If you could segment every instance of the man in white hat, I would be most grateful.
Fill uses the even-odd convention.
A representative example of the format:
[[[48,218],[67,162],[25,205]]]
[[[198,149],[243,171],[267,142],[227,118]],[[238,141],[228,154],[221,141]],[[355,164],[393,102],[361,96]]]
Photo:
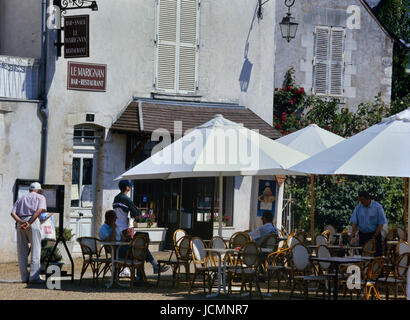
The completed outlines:
[[[42,212],[46,212],[46,200],[44,196],[40,194],[41,186],[39,182],[33,182],[29,188],[29,193],[17,200],[12,210],[11,215],[16,222],[17,236],[17,246],[19,263],[22,282],[39,283],[43,283],[44,281],[40,279],[41,238],[40,223],[38,218]],[[31,256],[30,273],[28,272],[27,267],[28,263],[29,243],[31,243]]]

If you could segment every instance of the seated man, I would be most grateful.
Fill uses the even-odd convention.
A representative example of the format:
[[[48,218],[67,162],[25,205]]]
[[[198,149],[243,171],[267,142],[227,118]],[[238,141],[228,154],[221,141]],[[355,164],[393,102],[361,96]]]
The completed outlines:
[[[261,245],[264,238],[270,234],[279,234],[279,230],[273,225],[273,216],[271,212],[269,211],[264,211],[261,218],[263,223],[263,226],[259,227],[255,230],[249,233],[249,234],[254,242],[255,241],[259,246]]]
[[[99,232],[99,238],[102,240],[107,242],[124,241],[123,235],[120,230],[116,225],[116,221],[117,217],[115,212],[112,210],[107,210],[105,214],[105,223],[100,227]],[[147,251],[147,256],[146,261],[152,264],[155,275],[158,273],[158,265],[148,248]],[[124,246],[119,249],[119,258],[125,258],[129,246]],[[169,266],[162,266],[161,269],[161,273],[167,271],[169,268]],[[130,276],[129,270],[125,270],[127,271],[123,271],[122,276]],[[137,275],[140,280],[141,278],[141,274],[140,276],[139,271]]]

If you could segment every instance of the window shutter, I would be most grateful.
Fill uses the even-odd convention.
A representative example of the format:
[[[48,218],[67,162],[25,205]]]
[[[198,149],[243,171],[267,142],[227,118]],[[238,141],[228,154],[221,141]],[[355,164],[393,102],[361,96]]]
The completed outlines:
[[[156,41],[155,68],[155,83],[157,90],[168,92],[186,94],[195,92],[197,87],[198,71],[199,17],[199,0],[158,0],[157,5]]]
[[[328,68],[329,60],[328,62],[329,52],[329,43],[330,27],[316,27],[315,34],[316,32],[315,45],[314,72],[314,93],[320,95],[326,95],[328,91]]]
[[[181,0],[180,7],[180,33],[179,54],[178,91],[180,92],[191,93],[196,91],[196,71],[197,49],[197,17],[198,13],[197,0]]]
[[[343,95],[343,86],[344,64],[344,46],[345,30],[341,28],[332,28],[331,35],[331,48],[330,46],[331,54],[330,81],[330,95]]]
[[[177,8],[178,0],[158,0],[157,7],[157,28],[156,41],[157,39],[156,48],[156,72],[156,88],[163,91],[174,92],[176,89],[176,75],[175,70],[177,54]]]

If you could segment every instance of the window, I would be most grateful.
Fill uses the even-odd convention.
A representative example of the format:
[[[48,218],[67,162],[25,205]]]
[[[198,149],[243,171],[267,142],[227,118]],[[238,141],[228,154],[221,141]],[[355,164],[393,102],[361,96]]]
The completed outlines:
[[[199,34],[200,0],[157,0],[156,17],[155,52],[155,63],[154,70],[155,74],[154,85],[157,91],[161,92],[179,94],[194,94],[198,87],[198,66]]]
[[[334,27],[315,27],[315,36],[313,70],[313,94],[319,95],[338,96],[343,96],[344,88],[343,84],[344,74],[344,56],[345,34],[345,29]]]

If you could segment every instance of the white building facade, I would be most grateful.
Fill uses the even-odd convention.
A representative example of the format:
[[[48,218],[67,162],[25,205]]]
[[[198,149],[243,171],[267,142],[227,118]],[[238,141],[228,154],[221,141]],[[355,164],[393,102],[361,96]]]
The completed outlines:
[[[151,147],[150,134],[161,125],[172,128],[176,120],[181,121],[184,129],[206,122],[218,112],[253,129],[258,129],[273,139],[280,136],[272,127],[274,78],[275,10],[274,2],[265,4],[263,20],[257,18],[257,1],[251,0],[203,0],[98,0],[98,12],[87,9],[68,10],[63,13],[62,25],[66,16],[89,15],[89,57],[65,59],[63,54],[58,58],[55,45],[58,31],[52,29],[55,21],[51,15],[51,3],[47,2],[48,11],[46,82],[48,117],[46,149],[42,152],[42,136],[44,127],[40,110],[44,103],[41,94],[40,82],[42,49],[42,2],[35,0],[3,0],[0,7],[0,248],[1,262],[16,261],[15,231],[10,212],[13,204],[16,179],[39,180],[43,152],[44,184],[65,186],[64,209],[65,227],[73,230],[76,238],[82,236],[96,236],[98,228],[104,221],[104,212],[111,208],[113,199],[118,192],[117,183],[112,180],[148,155]],[[194,233],[209,227],[209,211],[217,209],[214,178],[205,181],[192,181],[169,183],[148,181],[134,186],[132,197],[141,210],[154,210],[158,220],[158,227],[150,230],[151,242],[159,244],[169,241],[169,232],[183,224]],[[247,177],[225,179],[225,216],[231,217],[223,235],[228,236],[234,232],[254,228],[259,222],[256,215],[258,179]],[[105,89],[101,91],[68,89],[69,62],[104,66]],[[187,193],[185,188],[194,192],[189,199],[197,199],[197,204],[183,204],[181,191]],[[151,190],[160,191],[161,199]]]

